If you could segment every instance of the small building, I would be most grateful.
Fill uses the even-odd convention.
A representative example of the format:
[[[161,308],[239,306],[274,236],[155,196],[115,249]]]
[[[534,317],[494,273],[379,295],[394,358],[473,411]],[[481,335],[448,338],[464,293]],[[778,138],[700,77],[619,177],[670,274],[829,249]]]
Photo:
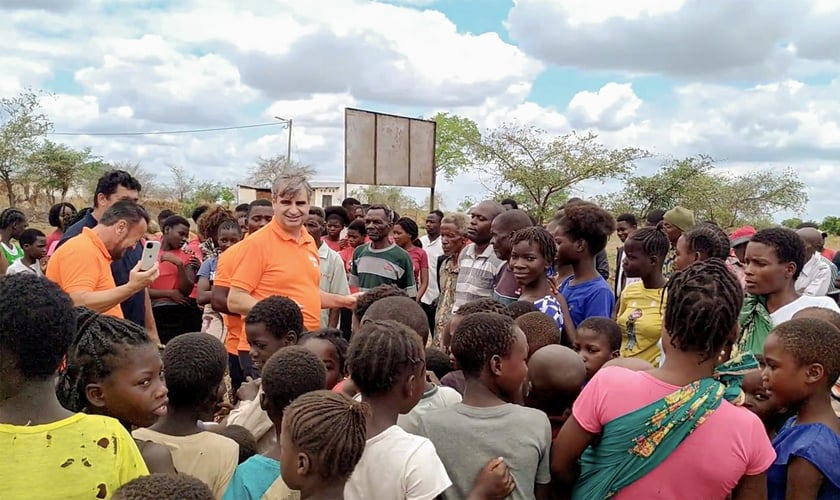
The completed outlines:
[[[310,183],[314,191],[313,195],[310,200],[310,205],[324,207],[340,204],[344,198],[344,191],[343,184],[339,181],[311,181]],[[271,200],[271,189],[244,185],[237,185],[237,203],[249,203],[257,199],[262,199]]]

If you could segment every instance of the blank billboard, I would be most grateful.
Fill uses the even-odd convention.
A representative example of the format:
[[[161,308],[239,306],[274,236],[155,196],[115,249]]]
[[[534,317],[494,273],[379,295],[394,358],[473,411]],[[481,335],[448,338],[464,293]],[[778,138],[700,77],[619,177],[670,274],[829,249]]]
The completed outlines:
[[[401,186],[433,188],[435,180],[434,171],[435,122],[350,108],[345,110],[345,183],[352,184]]]

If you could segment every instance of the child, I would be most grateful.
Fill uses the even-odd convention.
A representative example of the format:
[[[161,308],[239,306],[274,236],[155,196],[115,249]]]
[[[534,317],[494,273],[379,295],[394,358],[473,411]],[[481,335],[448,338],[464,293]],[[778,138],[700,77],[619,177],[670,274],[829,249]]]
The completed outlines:
[[[762,356],[756,356],[760,367],[746,372],[741,381],[741,389],[745,396],[743,406],[757,415],[763,422],[768,436],[773,439],[786,421],[793,415],[784,408],[780,407],[776,396],[764,386],[762,373],[767,364]]]
[[[322,329],[307,333],[299,340],[298,345],[304,346],[319,357],[324,365],[326,370],[326,389],[332,389],[347,376],[346,363],[346,355],[348,347],[348,343],[342,336],[340,330],[334,329]]]
[[[616,322],[608,318],[594,317],[587,319],[579,325],[573,347],[579,354],[584,363],[586,370],[586,380],[590,380],[607,362],[620,356],[621,338],[621,330]]]
[[[260,405],[273,423],[274,443],[265,453],[253,456],[238,467],[225,494],[225,500],[238,500],[243,498],[258,499],[264,498],[289,499],[298,497],[289,489],[281,475],[282,441],[281,433],[283,412],[290,403],[303,394],[325,389],[325,368],[317,356],[302,346],[290,346],[275,353],[264,366]]]
[[[773,462],[774,454],[761,422],[755,414],[736,407],[723,398],[739,396],[740,391],[728,391],[713,376],[720,352],[736,340],[736,328],[743,292],[736,278],[718,258],[694,264],[671,278],[667,286],[668,299],[663,320],[663,343],[670,348],[663,366],[645,371],[634,371],[619,367],[603,367],[585,386],[573,406],[572,414],[556,437],[552,455],[552,472],[555,479],[575,488],[572,498],[605,498],[614,494],[616,499],[655,498],[685,498],[688,491],[693,498],[724,498],[737,488],[736,498],[764,498],[767,494],[765,472]]]
[[[353,332],[357,331],[364,316],[370,306],[381,299],[388,297],[408,297],[405,291],[391,284],[386,284],[375,287],[358,297],[356,305],[353,312],[353,323],[352,328]]]
[[[574,328],[587,318],[592,316],[611,317],[616,303],[610,286],[596,270],[594,257],[605,248],[609,237],[615,229],[615,222],[612,215],[593,203],[577,202],[566,206],[555,227],[554,238],[556,244],[557,264],[562,265],[572,265],[573,275],[563,281],[558,289],[566,300]]]
[[[483,312],[492,312],[503,315],[508,315],[508,309],[504,305],[489,298],[480,298],[462,305],[453,315],[445,330],[444,331],[442,341],[445,351],[449,351],[451,336],[463,319],[472,314]],[[465,380],[463,372],[456,365],[456,370],[446,375],[441,381],[442,384],[453,388],[463,395],[465,387]]]
[[[180,473],[188,474],[200,479],[209,486],[216,498],[222,497],[238,463],[239,449],[235,441],[214,433],[201,430],[197,422],[211,420],[218,400],[218,394],[227,366],[227,354],[222,344],[216,339],[204,333],[187,333],[176,337],[169,342],[164,350],[163,357],[165,382],[169,392],[169,401],[166,412],[152,427],[136,429],[133,434],[136,439],[153,441],[170,449],[175,469]]]
[[[344,495],[349,500],[376,498],[381,499],[432,499],[444,492],[452,483],[432,444],[428,439],[408,433],[397,425],[398,415],[409,413],[421,398],[426,387],[424,348],[418,335],[407,327],[394,321],[366,321],[351,340],[348,356],[349,370],[364,402],[370,405],[372,413],[367,425],[366,443],[363,455],[346,485]]]
[[[24,230],[19,239],[23,254],[22,258],[18,259],[9,266],[6,272],[7,275],[21,273],[30,273],[40,277],[44,276],[41,261],[46,255],[46,237],[44,233],[37,229],[31,228]]]
[[[332,250],[339,253],[342,249],[341,235],[345,228],[351,223],[347,212],[342,206],[329,206],[324,211],[324,217],[326,233],[322,238],[323,243],[327,245]]]
[[[517,300],[507,305],[508,311],[511,318],[515,320],[519,317],[525,314],[530,312],[539,311],[539,309],[531,302],[524,300]]]
[[[217,224],[210,225],[206,230],[213,235],[211,240],[218,253],[212,256],[203,262],[197,274],[198,280],[198,293],[197,304],[204,307],[204,314],[202,331],[212,335],[221,341],[225,342],[227,332],[220,313],[214,311],[211,304],[212,288],[218,264],[219,255],[241,240],[242,236],[240,224],[234,218],[224,218]]]
[[[367,234],[364,220],[360,219],[355,219],[348,226],[346,234],[347,240],[347,245],[339,251],[339,254],[345,263],[345,268],[349,278],[350,266],[355,249],[363,244],[367,243]],[[357,287],[355,290],[351,289],[351,292],[355,292],[359,290]]]
[[[669,245],[668,237],[659,229],[644,227],[636,230],[625,240],[623,266],[627,277],[640,277],[641,281],[627,285],[622,292],[619,303],[616,320],[622,331],[622,344],[620,353],[622,357],[638,357],[654,365],[658,364],[661,351],[659,345],[662,327],[663,303],[667,297],[662,293],[666,281],[662,273],[663,262],[668,253]]]
[[[297,344],[300,334],[303,330],[303,320],[301,310],[294,301],[285,297],[272,296],[257,302],[245,319],[244,331],[250,346],[250,356],[256,369],[261,372],[263,366],[273,354],[283,348]],[[241,425],[250,431],[257,440],[259,453],[264,453],[274,446],[276,437],[272,421],[260,405],[260,392],[258,383],[244,383],[238,394],[240,401],[226,418],[226,425]]]
[[[700,223],[679,237],[675,247],[675,254],[673,264],[674,271],[680,271],[697,261],[701,261],[711,258],[718,258],[726,261],[730,254],[730,241],[728,236],[719,226],[709,223]]]
[[[526,400],[527,406],[541,410],[548,416],[552,432],[554,438],[570,414],[572,404],[578,395],[586,379],[586,370],[580,357],[572,350],[566,347],[558,345],[550,345],[537,350],[528,361],[528,376],[530,387]]]
[[[515,320],[516,325],[525,333],[529,348],[528,359],[539,349],[546,346],[560,343],[561,337],[561,332],[558,328],[555,320],[546,314],[538,311],[525,314]]]
[[[282,421],[280,465],[286,482],[291,489],[300,491],[300,499],[319,499],[330,500],[343,498],[346,483],[362,456],[365,447],[366,431],[369,409],[366,404],[353,401],[331,391],[315,391],[300,396],[286,408]]]
[[[418,289],[416,299],[419,302],[421,298],[425,293],[429,284],[429,265],[428,256],[423,248],[419,238],[419,229],[417,224],[413,219],[406,217],[402,217],[396,221],[392,229],[392,234],[394,243],[405,250],[410,256],[413,266],[414,276]]]
[[[65,366],[60,372],[56,389],[59,400],[64,407],[72,411],[108,416],[119,420],[126,429],[151,426],[167,411],[168,391],[163,382],[163,366],[158,345],[150,340],[144,328],[129,321],[98,313],[86,308],[76,308],[78,330],[69,349]],[[151,473],[171,473],[175,471],[168,448],[149,441],[138,441],[137,444]]]
[[[814,307],[810,307],[801,310],[795,314],[792,319],[811,317],[809,318],[821,319],[830,323],[840,330],[840,313],[829,309]],[[831,392],[832,400],[832,406],[836,414],[840,417],[840,378],[832,388]]]
[[[428,320],[421,306],[413,300],[406,297],[388,297],[378,301],[369,308],[363,320],[363,325],[368,322],[375,321],[393,320],[411,329],[422,338],[427,338],[429,334]],[[450,387],[439,387],[424,377],[425,384],[421,398],[409,412],[398,415],[397,424],[409,433],[416,434],[420,418],[424,414],[451,406],[461,401],[461,396],[456,390]]]
[[[118,421],[105,416],[74,413],[62,407],[56,395],[55,377],[76,332],[76,317],[71,300],[56,284],[27,273],[0,278],[0,450],[4,459],[0,468],[0,499],[31,498],[110,498],[119,487],[137,477],[149,474],[147,468],[133,439]]]
[[[767,365],[763,373],[764,383],[777,399],[778,404],[795,409],[796,415],[785,424],[773,441],[777,457],[767,474],[768,499],[797,498],[840,498],[840,464],[837,459],[840,448],[840,423],[831,407],[830,388],[840,375],[840,330],[829,323],[818,319],[802,318],[784,322],[775,327],[765,342],[764,353]]]
[[[523,400],[522,390],[528,373],[527,362],[528,345],[524,334],[509,317],[494,313],[476,313],[468,316],[460,323],[452,339],[452,351],[466,378],[466,386],[463,403],[421,417],[419,433],[431,439],[453,480],[453,486],[442,495],[446,499],[466,498],[478,470],[489,460],[501,456],[509,467],[516,486],[511,498],[518,499],[548,498],[549,466],[549,451],[551,440],[551,429],[547,416],[540,411],[510,403]]]
[[[549,277],[552,272],[552,268],[556,255],[556,247],[552,235],[542,227],[534,226],[515,231],[511,236],[511,251],[509,263],[515,277],[521,288],[520,293],[520,300],[533,302],[538,310],[550,316],[561,330],[568,324],[566,335],[570,338],[574,338],[573,326],[569,313],[569,309],[562,295],[555,294]]]
[[[19,240],[23,232],[29,226],[25,215],[20,210],[13,208],[8,208],[0,212],[0,252],[2,252],[2,256],[0,256],[0,275],[5,275],[9,266],[24,256],[20,246],[11,240]]]
[[[117,491],[111,499],[116,500],[158,500],[167,499],[190,500],[213,500],[214,496],[209,487],[198,479],[187,475],[170,473],[168,474],[154,474],[135,479],[126,484]]]
[[[432,372],[439,382],[442,379],[453,370],[452,364],[448,355],[439,349],[432,347],[426,347],[425,352],[427,370]]]

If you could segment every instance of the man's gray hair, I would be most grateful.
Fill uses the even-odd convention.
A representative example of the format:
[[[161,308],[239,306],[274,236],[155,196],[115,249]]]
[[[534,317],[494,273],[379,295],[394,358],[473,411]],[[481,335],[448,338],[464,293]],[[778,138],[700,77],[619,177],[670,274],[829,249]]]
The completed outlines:
[[[272,195],[274,199],[281,198],[289,198],[294,196],[303,191],[305,191],[307,198],[311,198],[314,193],[313,189],[304,175],[296,173],[289,173],[287,174],[280,174],[275,180],[272,187]]]

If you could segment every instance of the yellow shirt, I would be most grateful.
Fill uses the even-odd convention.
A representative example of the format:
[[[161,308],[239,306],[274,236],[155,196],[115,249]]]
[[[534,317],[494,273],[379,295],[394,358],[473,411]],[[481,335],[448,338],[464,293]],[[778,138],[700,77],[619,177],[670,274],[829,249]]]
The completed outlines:
[[[617,319],[622,332],[621,356],[641,358],[657,367],[661,352],[657,342],[661,339],[662,319],[664,308],[662,289],[646,289],[641,281],[626,286],[621,294]]]
[[[116,420],[108,417],[78,413],[62,420],[48,424],[32,426],[20,426],[0,424],[0,481],[0,499],[57,500],[108,499],[121,486],[135,478],[150,474],[134,441],[126,429]]]

